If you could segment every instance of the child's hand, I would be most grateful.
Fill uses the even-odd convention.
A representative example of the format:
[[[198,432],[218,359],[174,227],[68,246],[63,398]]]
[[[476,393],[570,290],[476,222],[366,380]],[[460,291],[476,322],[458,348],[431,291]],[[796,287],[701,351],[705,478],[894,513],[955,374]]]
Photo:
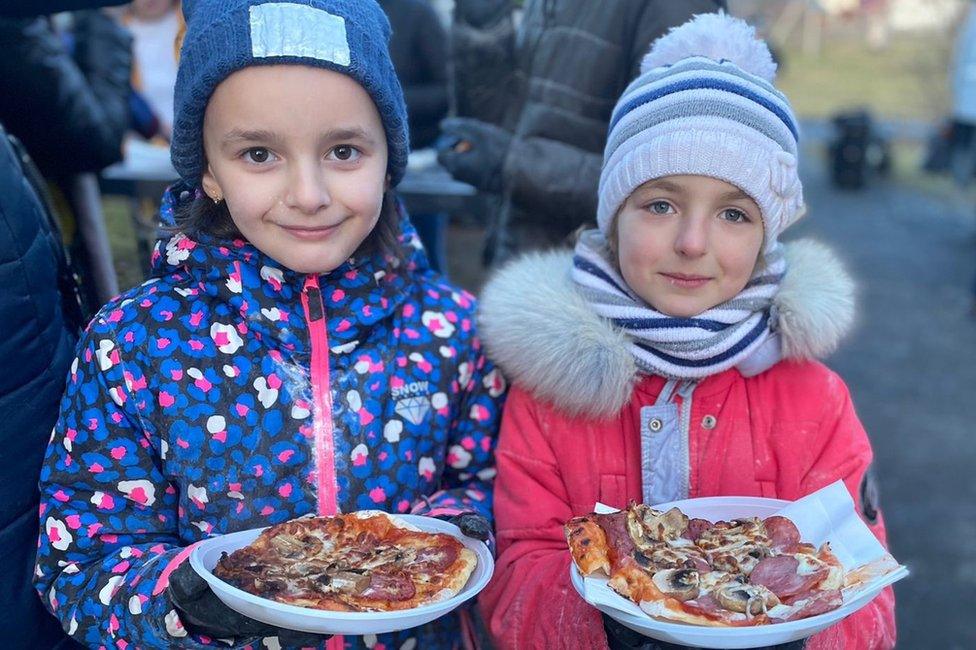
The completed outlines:
[[[187,562],[183,562],[170,576],[167,592],[178,611],[185,628],[192,633],[217,638],[278,637],[281,646],[317,647],[331,636],[290,630],[269,625],[243,615],[229,608],[219,600],[202,577]]]

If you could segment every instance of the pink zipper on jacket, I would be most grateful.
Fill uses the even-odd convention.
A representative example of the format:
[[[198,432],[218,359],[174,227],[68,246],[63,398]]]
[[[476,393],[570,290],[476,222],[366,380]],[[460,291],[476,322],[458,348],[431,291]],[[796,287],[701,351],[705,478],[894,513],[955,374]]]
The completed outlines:
[[[311,352],[311,380],[313,396],[313,425],[315,448],[317,493],[317,514],[321,516],[337,514],[337,485],[335,471],[335,452],[330,383],[328,335],[323,301],[317,275],[308,275],[304,284],[301,299],[308,328]],[[326,644],[326,650],[342,650],[344,646],[344,636],[337,635],[330,638]]]
[[[311,380],[313,396],[313,424],[316,466],[317,496],[317,515],[332,515],[337,513],[337,487],[335,471],[335,454],[330,383],[328,337],[323,300],[317,275],[308,275],[304,285],[301,298],[308,327],[311,350]]]

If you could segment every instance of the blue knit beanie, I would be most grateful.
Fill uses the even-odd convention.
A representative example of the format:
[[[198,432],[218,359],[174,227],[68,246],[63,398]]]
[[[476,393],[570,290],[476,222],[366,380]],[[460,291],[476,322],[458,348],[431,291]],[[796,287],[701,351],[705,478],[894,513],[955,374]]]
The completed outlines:
[[[363,86],[375,103],[385,130],[388,149],[388,170],[392,186],[396,186],[404,174],[409,148],[406,108],[402,90],[391,60],[388,47],[391,31],[388,19],[375,0],[303,0],[270,2],[266,0],[182,0],[186,25],[175,89],[175,115],[171,148],[172,163],[184,181],[197,188],[200,184],[204,165],[202,130],[206,107],[216,87],[233,72],[253,65],[297,64],[326,68],[349,76]]]

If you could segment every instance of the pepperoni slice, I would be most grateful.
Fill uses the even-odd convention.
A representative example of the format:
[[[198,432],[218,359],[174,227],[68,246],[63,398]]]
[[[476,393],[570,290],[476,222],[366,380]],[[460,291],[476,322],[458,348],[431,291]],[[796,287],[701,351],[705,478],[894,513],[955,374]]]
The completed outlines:
[[[369,586],[363,591],[362,596],[371,599],[397,601],[410,599],[415,595],[416,589],[412,579],[407,573],[400,571],[385,573],[373,573],[370,577]]]
[[[800,534],[797,528],[793,522],[787,518],[780,516],[771,516],[763,521],[768,536],[774,548],[778,550],[784,550],[791,546],[800,543]]]
[[[828,574],[828,569],[819,569],[809,574],[803,575],[798,575],[799,562],[795,557],[788,555],[783,555],[763,559],[755,567],[748,578],[750,583],[766,587],[782,600],[797,596],[808,591],[822,580]]]
[[[681,536],[692,541],[696,541],[701,535],[705,531],[712,527],[712,523],[703,519],[693,518],[689,522],[688,526]]]
[[[410,564],[408,568],[415,570],[434,571],[442,571],[453,564],[456,560],[458,555],[458,550],[451,546],[443,546],[441,547],[430,547],[419,550],[416,554],[414,562]]]
[[[601,526],[606,534],[608,545],[617,558],[631,557],[636,549],[635,545],[627,529],[626,522],[627,513],[624,511],[613,513],[592,515],[593,519]]]
[[[839,607],[843,604],[843,599],[840,590],[811,591],[803,594],[803,599],[797,600],[805,600],[802,606],[792,612],[786,617],[782,619],[773,619],[772,622],[780,622],[796,620],[822,614],[833,610]]]

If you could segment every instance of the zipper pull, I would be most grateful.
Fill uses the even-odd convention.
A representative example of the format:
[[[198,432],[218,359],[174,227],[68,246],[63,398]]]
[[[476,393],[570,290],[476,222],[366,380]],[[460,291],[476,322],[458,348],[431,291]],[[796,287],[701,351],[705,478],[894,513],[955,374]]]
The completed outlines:
[[[306,296],[307,314],[309,322],[314,322],[324,318],[324,307],[320,288],[319,288],[317,276],[312,275],[307,278],[304,285],[303,290]]]

